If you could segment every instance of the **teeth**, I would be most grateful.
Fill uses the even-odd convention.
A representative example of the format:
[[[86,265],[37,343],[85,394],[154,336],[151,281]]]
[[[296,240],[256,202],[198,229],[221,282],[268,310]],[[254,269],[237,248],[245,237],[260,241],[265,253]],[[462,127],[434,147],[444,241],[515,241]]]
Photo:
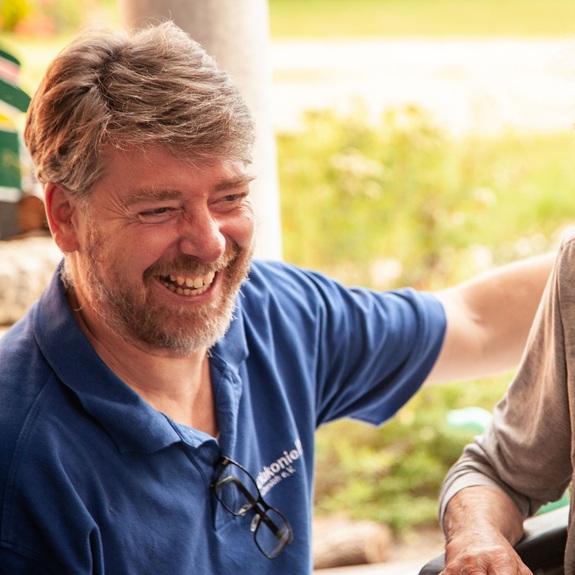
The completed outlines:
[[[207,284],[211,283],[211,280],[207,281],[205,281],[209,278],[196,277],[198,278],[187,278],[185,281],[185,286],[189,288],[194,288],[196,289],[201,288],[206,282]],[[183,285],[179,280],[181,278],[178,278],[178,283],[179,285]]]
[[[210,286],[215,276],[215,272],[212,271],[201,277],[190,277],[186,278],[182,276],[176,276],[171,274],[169,277],[170,281],[159,278],[162,284],[168,289],[174,293],[184,296],[194,296],[203,294]]]

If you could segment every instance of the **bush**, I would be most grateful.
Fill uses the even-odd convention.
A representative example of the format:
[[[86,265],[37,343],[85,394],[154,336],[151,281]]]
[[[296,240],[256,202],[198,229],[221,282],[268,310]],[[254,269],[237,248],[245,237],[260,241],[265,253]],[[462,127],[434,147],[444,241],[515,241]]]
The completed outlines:
[[[471,136],[459,141],[445,133],[418,108],[409,107],[387,113],[378,126],[373,126],[360,114],[342,118],[329,111],[307,114],[304,133],[278,135],[278,149],[282,195],[281,206],[286,260],[326,271],[348,283],[359,283],[385,288],[408,285],[427,290],[446,286],[492,266],[549,250],[555,245],[563,227],[569,225],[573,216],[571,184],[575,180],[574,141],[572,134],[529,134],[509,133],[493,139]]]
[[[342,118],[328,111],[308,114],[303,133],[279,135],[278,140],[285,259],[332,274],[347,284],[359,283],[382,289],[410,285],[423,289],[446,287],[484,269],[529,255],[545,252],[555,246],[564,226],[570,225],[575,211],[571,189],[575,180],[574,139],[572,134],[531,134],[509,133],[493,138],[470,136],[458,141],[437,127],[421,110],[409,107],[387,113],[375,127],[360,114]],[[444,475],[476,431],[469,429],[454,429],[447,424],[448,411],[475,405],[490,410],[509,384],[512,374],[500,378],[425,388],[382,429],[374,429],[363,424],[345,421],[327,425],[317,433],[316,513],[347,512],[357,519],[368,518],[386,522],[399,532],[420,524],[437,521],[437,496]]]
[[[511,375],[479,382],[430,387],[424,389],[389,422],[379,429],[358,422],[342,421],[330,424],[319,430],[317,438],[316,493],[316,513],[323,514],[346,512],[354,519],[368,519],[387,523],[398,534],[416,526],[436,523],[439,488],[447,471],[476,432],[473,426],[456,428],[449,425],[447,415],[449,411],[473,405],[490,410],[503,393]]]
[[[31,10],[27,0],[4,0],[0,5],[0,30],[12,32],[17,27],[18,23],[24,20],[29,14]]]
[[[4,0],[0,5],[0,30],[7,32],[19,32],[34,35],[69,32],[75,30],[83,23],[86,12],[92,4],[91,0]]]

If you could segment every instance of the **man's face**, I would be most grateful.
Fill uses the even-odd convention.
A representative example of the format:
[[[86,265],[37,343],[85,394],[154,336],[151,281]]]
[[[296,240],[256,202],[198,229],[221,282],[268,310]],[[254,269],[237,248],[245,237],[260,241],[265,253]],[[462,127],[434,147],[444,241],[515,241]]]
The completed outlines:
[[[192,166],[177,159],[160,149],[155,148],[145,151],[114,152],[107,155],[105,176],[94,186],[85,206],[80,201],[73,216],[79,249],[69,256],[75,293],[88,328],[100,337],[112,332],[140,348],[182,354],[213,345],[226,331],[232,318],[235,297],[248,272],[253,249],[253,212],[248,195],[250,178],[240,162],[217,160]]]

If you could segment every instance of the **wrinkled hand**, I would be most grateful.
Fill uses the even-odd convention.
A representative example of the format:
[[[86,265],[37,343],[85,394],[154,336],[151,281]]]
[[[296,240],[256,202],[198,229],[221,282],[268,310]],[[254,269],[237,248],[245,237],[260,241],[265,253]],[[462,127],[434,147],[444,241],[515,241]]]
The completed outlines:
[[[487,537],[483,534],[468,532],[461,532],[446,545],[445,560],[445,568],[441,575],[533,575],[522,561],[509,542],[501,534],[495,533]]]

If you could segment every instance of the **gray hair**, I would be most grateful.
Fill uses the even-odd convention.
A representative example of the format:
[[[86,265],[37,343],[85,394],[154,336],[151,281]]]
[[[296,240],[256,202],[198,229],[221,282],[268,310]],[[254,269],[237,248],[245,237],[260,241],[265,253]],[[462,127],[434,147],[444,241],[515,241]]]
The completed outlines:
[[[111,30],[81,35],[59,54],[49,67],[43,80],[33,98],[27,115],[24,138],[34,163],[39,181],[44,184],[50,182],[63,186],[74,194],[85,196],[102,175],[101,154],[108,148],[159,146],[180,159],[201,161],[222,157],[250,163],[255,130],[250,113],[238,89],[201,46],[171,22],[164,23],[134,32]]]

